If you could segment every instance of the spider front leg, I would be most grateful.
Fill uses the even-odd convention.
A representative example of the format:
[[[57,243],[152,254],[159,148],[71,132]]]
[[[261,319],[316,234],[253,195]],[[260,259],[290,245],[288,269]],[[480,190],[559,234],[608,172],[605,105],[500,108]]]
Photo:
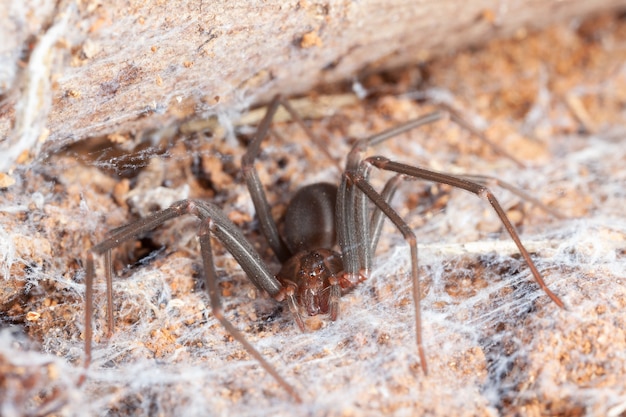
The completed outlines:
[[[211,234],[221,230],[216,227],[213,219],[208,218],[203,220],[200,227],[199,238],[203,263],[205,279],[210,300],[213,315],[231,335],[236,340],[244,347],[246,351],[258,361],[261,365],[297,402],[301,402],[301,399],[293,387],[288,383],[284,379],[268,361],[262,356],[260,352],[246,340],[245,336],[224,317],[222,305],[217,282],[217,276],[212,254],[211,241]],[[251,257],[250,253],[242,252],[242,257],[245,258],[244,262],[257,263],[256,252],[253,252]],[[261,265],[249,265],[253,269]]]
[[[383,170],[391,171],[427,181],[449,185],[455,188],[463,189],[472,193],[488,201],[496,213],[527,264],[535,280],[540,287],[557,306],[564,309],[564,305],[560,298],[551,291],[545,283],[541,274],[526,249],[522,243],[518,233],[493,193],[484,185],[470,180],[466,178],[433,171],[392,161],[379,155],[365,159],[364,163],[369,164]]]
[[[367,231],[370,240],[357,240],[353,237],[348,237],[344,244],[353,251],[360,246],[372,255],[375,250],[382,221],[383,215],[391,220],[401,233],[410,246],[411,268],[415,314],[416,340],[423,372],[427,375],[427,368],[423,346],[421,323],[421,299],[420,280],[418,274],[418,267],[417,244],[415,236],[411,229],[389,204],[398,184],[404,176],[440,183],[467,190],[484,199],[488,200],[522,255],[540,288],[547,294],[552,301],[560,307],[564,308],[563,302],[546,285],[543,278],[520,239],[518,234],[499,203],[493,194],[482,182],[486,182],[490,178],[476,176],[477,182],[469,180],[470,176],[460,177],[432,171],[391,161],[380,156],[366,158],[355,172],[345,172],[344,188],[353,190],[352,201],[358,204],[360,195],[375,204],[375,210],[372,214],[370,221],[366,222],[367,216],[357,214],[356,220],[347,215],[345,222],[355,227],[345,227],[344,230],[357,229],[362,229]],[[380,169],[394,172],[398,174],[388,181],[382,193],[378,193],[368,182],[369,169],[372,165]],[[516,192],[514,188],[503,182],[499,182]],[[358,265],[364,266],[360,258],[360,263],[354,262]],[[364,204],[362,211],[368,210]],[[357,206],[354,212],[360,211]],[[357,236],[357,232],[352,235]]]
[[[347,159],[345,173],[340,184],[337,199],[337,226],[338,240],[344,259],[345,271],[350,280],[357,280],[359,276],[367,276],[371,267],[373,252],[371,247],[377,238],[378,231],[374,228],[374,238],[371,237],[368,198],[363,192],[358,192],[353,181],[348,181],[348,176],[357,177],[362,176],[361,169],[362,159],[369,147],[377,145],[401,134],[421,126],[435,122],[443,117],[442,112],[433,112],[369,137],[359,140],[352,148]]]
[[[417,345],[423,372],[427,372],[421,332],[421,298],[416,239],[412,231],[389,204],[399,183],[404,177],[408,177],[446,184],[469,191],[488,200],[521,253],[539,286],[559,307],[564,308],[562,301],[546,286],[542,277],[522,243],[515,229],[497,200],[485,184],[490,182],[494,182],[510,190],[553,214],[558,215],[537,200],[503,182],[488,177],[474,176],[453,176],[393,162],[383,157],[363,158],[367,149],[371,146],[379,144],[399,134],[414,128],[440,119],[442,114],[435,112],[357,142],[349,154],[346,168],[338,193],[337,205],[338,227],[338,238],[344,259],[345,275],[350,279],[367,276],[371,266],[371,260],[376,248],[384,216],[390,219],[400,231],[409,245],[411,253],[411,270],[415,311],[415,322]],[[371,166],[398,173],[385,186],[381,194],[376,192],[368,182],[369,170]],[[370,218],[369,209],[369,202],[374,203],[375,207]]]
[[[364,176],[346,173],[347,182],[351,183],[359,189],[362,195],[374,203],[378,210],[391,220],[401,233],[409,245],[412,263],[411,261],[412,290],[414,301],[414,308],[416,331],[416,341],[422,369],[425,375],[428,375],[427,364],[423,347],[421,319],[421,295],[420,282],[418,272],[418,257],[417,240],[414,233],[408,225],[389,204],[386,200],[391,195],[380,195],[367,181]],[[373,241],[366,241],[362,243],[368,252],[373,245]],[[367,229],[374,220],[373,216],[372,220],[366,224]]]
[[[109,238],[92,247],[87,254],[85,284],[85,326],[84,337],[85,341],[84,350],[85,355],[84,364],[84,371],[79,380],[79,386],[86,380],[86,372],[91,362],[92,343],[93,333],[92,325],[93,305],[93,283],[95,275],[94,255],[105,254],[105,266],[107,306],[107,337],[111,336],[113,329],[112,272],[111,250],[125,241],[136,237],[145,232],[152,230],[168,220],[175,218],[185,213],[184,209],[179,202],[164,210],[114,230]]]
[[[533,205],[539,208],[557,219],[565,219],[566,217],[556,210],[548,206],[528,193],[506,182],[494,177],[482,175],[467,175],[465,174],[459,177],[468,180],[484,186],[489,187],[494,185],[507,190]],[[373,256],[376,250],[385,216],[382,210],[375,208],[371,216],[370,225],[370,251]],[[393,198],[398,187],[401,183],[407,180],[415,180],[419,178],[407,176],[402,174],[397,174],[388,180],[380,194],[386,202],[390,203]]]
[[[105,254],[105,266],[107,270],[107,304],[112,311],[112,277],[110,257],[110,251],[125,241],[135,238],[154,229],[169,220],[187,214],[195,215],[200,221],[199,237],[204,270],[204,274],[213,314],[230,335],[243,346],[246,351],[259,362],[262,367],[298,402],[302,402],[294,388],[281,377],[273,366],[246,340],[245,336],[224,317],[217,284],[217,275],[213,259],[211,244],[211,235],[215,236],[235,259],[255,286],[276,298],[283,289],[279,281],[270,273],[258,254],[236,226],[230,221],[218,207],[210,203],[194,200],[183,200],[173,204],[168,208],[113,231],[110,237],[92,248],[87,257],[86,268],[85,347],[85,371],[88,367],[91,360],[93,297],[93,283],[95,272],[93,254]],[[109,333],[113,326],[112,315],[108,319]],[[83,382],[85,378],[84,373],[79,382]]]
[[[271,208],[269,204],[263,187],[254,164],[261,151],[261,145],[270,132],[270,126],[274,117],[280,106],[284,107],[295,122],[300,126],[311,141],[329,159],[334,161],[326,146],[314,135],[288,101],[277,95],[273,99],[268,106],[264,117],[258,127],[252,140],[248,146],[246,152],[242,158],[242,172],[256,212],[262,234],[264,235],[270,247],[282,264],[295,254],[293,249],[281,238],[276,223],[271,214]]]

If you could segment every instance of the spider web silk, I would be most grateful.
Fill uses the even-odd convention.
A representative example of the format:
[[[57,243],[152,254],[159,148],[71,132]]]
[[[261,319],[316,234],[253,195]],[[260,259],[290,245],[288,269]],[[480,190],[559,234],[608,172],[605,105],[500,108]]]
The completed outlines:
[[[256,290],[232,258],[216,243],[216,261],[225,315],[304,398],[298,405],[212,317],[202,282],[196,221],[188,216],[168,223],[146,238],[152,250],[144,258],[131,260],[135,242],[115,251],[116,272],[114,291],[116,327],[107,341],[102,260],[97,258],[93,357],[84,386],[76,384],[82,373],[85,289],[83,264],[86,250],[104,237],[106,231],[193,194],[199,187],[175,181],[194,168],[180,148],[139,150],[132,157],[108,156],[86,163],[70,155],[57,155],[12,175],[17,183],[0,192],[0,416],[10,417],[26,415],[193,415],[284,416],[439,415],[454,416],[536,414],[549,410],[555,414],[621,416],[626,410],[626,218],[626,151],[624,126],[604,126],[595,133],[550,137],[549,158],[522,170],[507,161],[484,161],[479,157],[451,156],[444,144],[433,153],[416,132],[379,151],[386,156],[445,170],[458,158],[461,172],[492,175],[524,189],[568,217],[556,220],[503,189],[492,189],[507,212],[519,214],[519,234],[550,288],[566,303],[567,310],[560,310],[540,289],[487,203],[461,190],[432,191],[433,198],[447,199],[438,210],[411,199],[416,195],[430,196],[420,181],[403,183],[393,204],[417,234],[422,291],[422,332],[429,373],[423,375],[417,353],[408,246],[390,222],[386,222],[369,279],[342,298],[340,317],[335,323],[323,317],[307,321],[314,330],[300,333],[288,310]],[[338,178],[334,166],[318,164],[313,150],[273,139],[260,158],[264,166],[283,158],[287,167],[297,166],[299,171],[280,174],[263,169],[261,175],[278,210],[291,185]],[[277,267],[255,230],[254,210],[244,185],[234,175],[204,180],[224,184],[212,199],[240,224],[273,269]],[[196,163],[216,163],[226,173],[232,160],[237,167],[244,148],[231,141],[210,151],[191,140],[186,144],[200,149]],[[528,116],[528,125],[559,124],[548,112],[552,96],[544,84]],[[352,123],[348,136],[361,137],[372,134],[369,123]],[[332,154],[344,157],[350,147],[343,136],[333,144]],[[281,126],[280,135],[288,142],[297,126]],[[130,181],[112,179],[129,171],[141,171]],[[374,172],[373,183],[380,188],[386,175]]]
[[[492,216],[481,200],[455,190],[445,212],[434,214],[418,232],[420,271],[426,293],[422,303],[424,344],[430,372],[427,378],[420,371],[415,344],[408,251],[403,239],[387,224],[369,281],[342,299],[340,319],[335,324],[322,319],[320,330],[300,334],[286,311],[276,311],[275,303],[258,295],[228,255],[219,256],[220,276],[233,284],[233,295],[225,298],[225,313],[306,400],[305,405],[293,405],[285,393],[224,331],[207,311],[207,298],[202,289],[184,294],[172,286],[191,285],[189,280],[171,280],[171,274],[194,274],[198,259],[175,258],[139,267],[115,284],[116,316],[124,321],[108,343],[104,340],[104,299],[97,301],[95,349],[85,388],[76,387],[83,344],[78,334],[68,334],[68,328],[51,326],[38,348],[14,330],[2,330],[0,357],[4,367],[23,370],[35,380],[27,393],[4,392],[2,415],[17,415],[25,408],[35,409],[36,399],[58,389],[63,415],[101,414],[107,410],[116,415],[132,410],[145,414],[200,414],[209,409],[212,415],[231,415],[235,397],[238,415],[256,415],[261,406],[266,414],[278,415],[309,412],[315,415],[377,412],[390,406],[395,415],[411,414],[417,407],[435,412],[444,405],[459,415],[489,410],[495,414],[504,401],[543,398],[556,390],[592,413],[616,413],[624,407],[625,394],[621,385],[609,385],[601,390],[562,382],[562,373],[586,379],[585,367],[595,367],[616,378],[624,373],[624,350],[615,347],[624,342],[623,318],[626,222],[622,215],[625,147],[611,135],[559,138],[557,145],[571,148],[554,164],[514,173],[517,183],[533,183],[533,177],[552,179],[533,192],[550,195],[574,186],[578,193],[589,196],[592,216],[577,219],[530,221],[521,236],[550,286],[563,299],[570,311],[559,310],[537,286],[505,235],[475,237],[475,228],[485,216]],[[31,268],[21,280],[31,286],[61,285],[76,294],[69,306],[47,306],[53,308],[72,307],[80,330],[82,326],[82,284],[50,260],[46,269]],[[19,246],[19,237],[36,234],[33,223],[25,223],[21,229],[2,229],[2,271],[6,271],[28,261]],[[2,206],[2,213],[24,210],[40,197],[34,193]],[[484,284],[473,285],[476,261],[484,265]],[[94,210],[82,210],[86,226],[101,221]],[[401,188],[399,201],[413,191],[414,182]],[[571,183],[571,173],[583,169],[589,173]],[[504,192],[497,192],[506,206],[516,199]],[[565,214],[574,209],[567,200],[558,203]],[[41,256],[50,259],[53,251],[37,248]],[[518,392],[531,375],[534,382]],[[407,212],[409,222],[420,216]],[[44,202],[48,199],[50,190],[43,190]]]

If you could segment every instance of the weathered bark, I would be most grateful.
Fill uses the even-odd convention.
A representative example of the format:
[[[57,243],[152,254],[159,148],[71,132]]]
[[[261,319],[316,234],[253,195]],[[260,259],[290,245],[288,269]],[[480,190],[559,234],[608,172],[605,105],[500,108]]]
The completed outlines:
[[[49,151],[86,137],[158,127],[197,115],[224,114],[267,99],[277,93],[292,95],[304,92],[319,84],[348,79],[362,72],[391,67],[427,59],[432,56],[557,21],[626,4],[624,0],[534,0],[501,2],[490,0],[466,2],[455,0],[421,1],[408,0],[326,1],[216,1],[162,2],[114,1],[103,4],[60,2],[56,8],[48,1],[11,2],[0,16],[3,44],[0,90],[4,98],[0,111],[0,137],[4,138],[1,169],[6,169],[26,151],[35,154],[42,144]]]

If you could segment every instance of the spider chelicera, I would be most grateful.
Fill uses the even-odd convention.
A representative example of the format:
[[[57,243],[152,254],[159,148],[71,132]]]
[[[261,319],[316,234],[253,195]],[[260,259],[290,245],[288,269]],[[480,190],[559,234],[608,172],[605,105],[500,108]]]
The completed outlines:
[[[419,179],[466,190],[488,201],[512,239],[541,289],[562,309],[564,304],[547,286],[507,215],[486,184],[491,181],[515,191],[512,187],[487,177],[450,175],[392,161],[382,156],[364,157],[368,148],[409,130],[435,121],[443,117],[440,112],[431,113],[355,143],[350,152],[338,186],[326,183],[313,184],[300,189],[291,200],[285,213],[284,236],[280,235],[254,164],[278,106],[283,105],[312,139],[316,140],[287,101],[277,97],[271,103],[242,160],[243,175],[256,210],[262,234],[283,266],[277,274],[273,274],[243,234],[215,204],[198,200],[182,200],[163,210],[112,231],[108,238],[91,248],[86,260],[86,276],[85,369],[89,366],[91,358],[94,266],[94,254],[104,254],[107,289],[107,323],[109,337],[113,329],[112,272],[111,250],[127,240],[134,239],[179,216],[190,214],[200,218],[199,237],[204,275],[213,314],[226,330],[297,401],[301,401],[296,391],[223,315],[211,245],[211,236],[216,237],[238,263],[254,285],[280,302],[285,301],[299,328],[306,330],[302,315],[329,314],[331,320],[337,320],[340,297],[368,278],[372,261],[385,216],[400,230],[410,249],[412,289],[414,308],[417,348],[423,373],[428,373],[422,340],[420,302],[421,298],[416,237],[410,228],[389,203],[400,182],[406,179]],[[373,167],[397,173],[387,183],[381,192],[377,192],[367,180]],[[532,202],[542,205],[528,195],[523,196]]]

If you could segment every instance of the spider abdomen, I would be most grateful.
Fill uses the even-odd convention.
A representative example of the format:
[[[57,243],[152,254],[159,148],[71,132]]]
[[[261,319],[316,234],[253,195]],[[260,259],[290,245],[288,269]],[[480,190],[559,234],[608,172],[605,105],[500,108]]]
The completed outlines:
[[[337,186],[329,183],[315,183],[302,188],[293,196],[285,214],[284,227],[284,239],[290,251],[295,254],[304,251],[310,251],[316,248],[332,248],[336,245],[335,212],[337,193]]]

